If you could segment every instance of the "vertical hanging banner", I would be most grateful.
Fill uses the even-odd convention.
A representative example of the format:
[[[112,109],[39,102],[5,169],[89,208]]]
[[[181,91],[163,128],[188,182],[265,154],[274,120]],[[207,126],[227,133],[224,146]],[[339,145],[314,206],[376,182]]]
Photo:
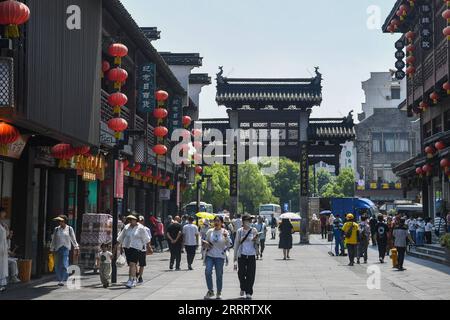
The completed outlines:
[[[146,113],[152,112],[155,108],[156,104],[155,94],[156,86],[156,68],[155,64],[151,63],[147,63],[140,65],[139,69],[138,82],[138,111]]]
[[[169,135],[171,135],[174,130],[183,128],[182,127],[182,120],[183,114],[182,107],[183,109],[182,102],[182,98],[179,96],[173,96],[169,109]]]
[[[124,173],[124,166],[123,162],[119,160],[115,160],[115,175],[114,180],[115,178],[114,189],[114,198],[119,199],[123,199],[124,193],[124,177],[123,179]]]
[[[430,3],[425,2],[419,5],[420,16],[419,20],[420,26],[420,45],[423,50],[428,50],[432,49],[433,30],[432,21],[432,8]]]
[[[397,50],[395,56],[397,60],[395,64],[395,66],[397,70],[395,74],[395,78],[398,80],[402,80],[406,75],[405,71],[403,69],[405,68],[405,64],[403,60],[405,58],[405,54],[403,50],[405,46],[404,41],[400,40],[399,40],[395,42],[395,47]]]
[[[309,195],[308,184],[309,173],[308,158],[308,143],[306,142],[300,142],[300,190],[301,196],[307,196]]]

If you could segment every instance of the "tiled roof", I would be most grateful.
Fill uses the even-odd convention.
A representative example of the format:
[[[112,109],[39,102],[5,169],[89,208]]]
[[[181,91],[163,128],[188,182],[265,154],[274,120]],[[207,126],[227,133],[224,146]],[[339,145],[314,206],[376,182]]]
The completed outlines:
[[[217,75],[217,89],[216,100],[219,105],[225,105],[229,104],[233,107],[238,104],[245,105],[245,104],[268,105],[274,104],[278,107],[286,107],[290,105],[308,108],[318,105],[322,102],[322,85],[321,87],[322,76],[316,68],[316,77],[310,78],[232,78],[222,77],[223,69],[220,67],[220,71]]]
[[[335,127],[337,126],[331,126],[331,127],[324,125],[326,126],[321,126],[316,128],[315,133],[317,137],[322,138],[347,138],[351,139],[355,137],[356,133],[354,127],[350,128],[345,127],[341,126]]]

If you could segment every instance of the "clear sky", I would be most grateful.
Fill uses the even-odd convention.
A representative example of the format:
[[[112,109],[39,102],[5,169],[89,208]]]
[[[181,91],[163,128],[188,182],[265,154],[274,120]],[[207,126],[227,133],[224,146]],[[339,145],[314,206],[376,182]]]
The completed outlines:
[[[380,29],[371,29],[366,25],[369,18],[368,8],[374,5],[379,7],[381,14],[380,19],[382,23],[394,4],[395,0],[194,0],[121,0],[139,25],[149,27],[157,26],[161,33],[161,39],[152,43],[160,51],[183,52],[199,52],[203,58],[203,67],[194,69],[193,72],[207,72],[213,77],[213,84],[203,89],[200,101],[200,114],[201,118],[226,117],[225,108],[217,106],[215,99],[215,77],[219,65],[224,65],[224,75],[232,77],[311,77],[314,73],[314,66],[319,66],[324,78],[322,105],[314,110],[313,117],[345,116],[352,108],[356,113],[360,112],[364,96],[360,82],[367,80],[371,72],[388,71],[395,64],[394,51],[394,43],[400,36],[383,34]]]

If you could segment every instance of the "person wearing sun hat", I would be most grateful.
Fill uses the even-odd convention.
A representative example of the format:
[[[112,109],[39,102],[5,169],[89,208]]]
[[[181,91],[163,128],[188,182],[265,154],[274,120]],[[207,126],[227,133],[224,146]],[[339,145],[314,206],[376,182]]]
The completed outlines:
[[[138,223],[138,217],[130,213],[126,218],[129,222],[120,233],[117,239],[118,243],[124,248],[125,254],[129,268],[129,278],[125,286],[130,289],[136,286],[137,280],[137,266],[139,259],[141,255],[141,250],[145,248],[150,251],[151,250],[150,245],[151,239],[149,235],[145,229],[143,225]]]
[[[349,262],[349,266],[353,266],[354,265],[354,261],[356,254],[356,250],[358,243],[358,228],[359,228],[358,224],[354,221],[355,219],[353,214],[349,212],[346,216],[347,223],[346,221],[341,230],[344,232],[345,241],[348,251]]]
[[[59,286],[63,286],[65,281],[67,281],[68,277],[67,269],[69,266],[69,253],[73,245],[73,247],[77,256],[79,253],[79,246],[76,240],[75,233],[72,227],[67,224],[68,217],[65,215],[60,215],[52,220],[59,222],[59,226],[54,229],[54,231],[50,248],[50,252],[53,252],[55,255],[55,271]]]

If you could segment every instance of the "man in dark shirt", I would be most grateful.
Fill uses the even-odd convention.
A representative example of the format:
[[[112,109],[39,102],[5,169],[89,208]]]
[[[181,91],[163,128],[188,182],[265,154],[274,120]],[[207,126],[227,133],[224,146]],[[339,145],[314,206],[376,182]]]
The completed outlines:
[[[371,236],[372,246],[376,246],[377,245],[376,236],[376,228],[378,221],[377,223],[377,218],[374,216],[372,216],[369,222],[370,230],[371,232]]]
[[[380,263],[384,263],[384,259],[386,255],[387,244],[388,226],[384,221],[384,217],[381,213],[378,217],[378,222],[376,225],[376,240],[378,244],[379,258]]]
[[[327,237],[327,223],[328,217],[324,214],[320,215],[320,217],[321,233],[322,239],[326,239]]]
[[[167,227],[166,232],[170,253],[170,261],[169,270],[173,270],[174,261],[176,264],[176,271],[180,270],[181,255],[182,247],[182,228],[180,216],[176,216],[173,222]]]

